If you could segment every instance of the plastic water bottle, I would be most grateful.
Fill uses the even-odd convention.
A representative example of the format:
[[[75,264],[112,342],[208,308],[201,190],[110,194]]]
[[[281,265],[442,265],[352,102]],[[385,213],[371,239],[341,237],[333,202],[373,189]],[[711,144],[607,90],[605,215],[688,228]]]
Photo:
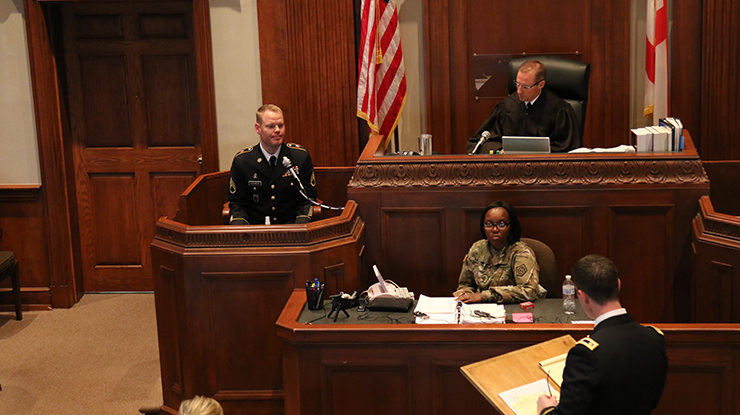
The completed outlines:
[[[566,275],[565,280],[562,287],[563,299],[563,312],[566,314],[574,314],[576,306],[575,303],[575,286],[571,278],[571,275]]]

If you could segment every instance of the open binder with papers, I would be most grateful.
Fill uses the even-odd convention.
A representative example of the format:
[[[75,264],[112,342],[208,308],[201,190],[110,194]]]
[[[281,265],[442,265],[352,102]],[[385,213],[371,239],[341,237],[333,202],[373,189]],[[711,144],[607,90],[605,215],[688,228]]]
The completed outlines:
[[[502,305],[491,303],[484,303],[466,304],[456,301],[454,297],[428,297],[421,294],[415,310],[417,324],[432,324],[485,323],[504,323],[505,319],[505,310]]]

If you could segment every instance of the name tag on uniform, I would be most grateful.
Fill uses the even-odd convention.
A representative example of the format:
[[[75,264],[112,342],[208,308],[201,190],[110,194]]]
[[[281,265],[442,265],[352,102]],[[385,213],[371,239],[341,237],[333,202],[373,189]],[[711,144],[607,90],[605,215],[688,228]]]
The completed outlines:
[[[248,186],[253,187],[258,187],[262,186],[262,182],[257,180],[252,180],[248,181]]]

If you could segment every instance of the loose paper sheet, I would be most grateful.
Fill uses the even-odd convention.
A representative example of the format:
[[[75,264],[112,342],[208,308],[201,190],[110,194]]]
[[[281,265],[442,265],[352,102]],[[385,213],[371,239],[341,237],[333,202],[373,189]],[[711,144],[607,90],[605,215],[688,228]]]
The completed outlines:
[[[504,402],[519,415],[538,415],[536,402],[540,395],[549,395],[551,390],[552,395],[559,399],[559,393],[552,386],[548,389],[547,379],[541,379],[539,380],[498,394]]]

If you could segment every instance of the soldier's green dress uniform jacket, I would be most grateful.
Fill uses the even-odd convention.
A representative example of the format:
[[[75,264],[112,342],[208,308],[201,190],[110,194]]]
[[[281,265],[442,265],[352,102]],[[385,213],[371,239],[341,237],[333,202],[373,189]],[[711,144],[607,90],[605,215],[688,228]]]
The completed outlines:
[[[634,321],[628,313],[607,318],[597,325],[589,337],[582,339],[569,351],[564,371],[559,406],[542,409],[542,414],[559,415],[620,415],[624,414],[637,415],[646,415],[656,408],[664,388],[668,364],[663,333],[654,328],[643,326]]]
[[[299,145],[282,143],[276,165],[273,169],[259,146],[249,147],[237,153],[232,162],[228,199],[231,213],[230,224],[265,224],[265,217],[269,216],[271,224],[307,223],[311,220],[312,204],[299,194],[299,186],[282,161],[285,156],[289,158],[309,197],[315,200],[316,192],[314,170],[311,158],[306,149]]]
[[[481,293],[483,302],[514,303],[537,300],[546,296],[547,291],[539,285],[539,267],[533,250],[525,243],[521,241],[505,246],[500,252],[496,252],[486,238],[473,244],[463,262],[457,290],[453,295],[458,296],[464,293]]]

